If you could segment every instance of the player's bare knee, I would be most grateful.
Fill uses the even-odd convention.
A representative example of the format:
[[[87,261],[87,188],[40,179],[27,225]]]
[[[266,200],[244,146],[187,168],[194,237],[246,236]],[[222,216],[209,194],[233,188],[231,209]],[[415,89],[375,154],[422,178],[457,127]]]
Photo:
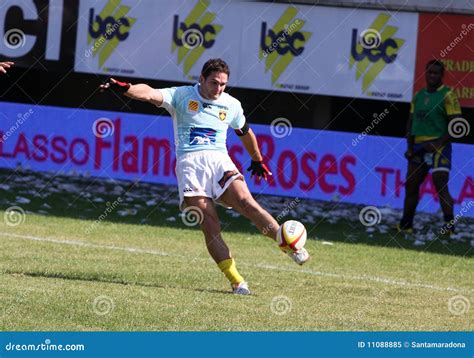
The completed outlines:
[[[186,208],[191,207],[197,207],[201,209],[202,210],[205,205],[205,201],[203,198],[197,197],[185,197],[184,200],[185,206]]]

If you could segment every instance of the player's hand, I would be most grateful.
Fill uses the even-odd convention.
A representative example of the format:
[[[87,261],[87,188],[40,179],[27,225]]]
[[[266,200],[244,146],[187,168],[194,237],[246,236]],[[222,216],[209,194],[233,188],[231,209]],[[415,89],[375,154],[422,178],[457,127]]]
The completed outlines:
[[[267,180],[267,175],[271,177],[272,174],[269,169],[263,162],[264,161],[253,161],[252,159],[250,167],[246,170],[251,172],[251,176],[256,175],[259,177],[263,177],[263,179]]]
[[[7,73],[7,69],[11,68],[10,67],[14,65],[14,62],[0,62],[0,73]]]
[[[123,94],[128,91],[128,90],[131,86],[131,83],[129,83],[118,81],[112,78],[109,78],[104,84],[100,85],[100,91],[102,92],[107,90],[111,90],[114,92],[118,93]]]

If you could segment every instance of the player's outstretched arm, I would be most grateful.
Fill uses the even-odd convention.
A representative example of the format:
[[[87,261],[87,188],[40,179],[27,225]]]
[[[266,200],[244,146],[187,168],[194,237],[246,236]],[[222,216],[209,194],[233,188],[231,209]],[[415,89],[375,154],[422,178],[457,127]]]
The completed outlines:
[[[157,106],[161,106],[163,102],[163,97],[160,91],[156,90],[149,86],[145,84],[137,84],[133,85],[130,83],[118,81],[112,78],[110,78],[107,82],[101,85],[100,88],[102,91],[106,90],[110,90],[117,93],[122,94],[130,98],[141,101],[149,102]]]
[[[7,69],[11,68],[10,67],[14,65],[14,62],[0,62],[0,73],[7,73]]]
[[[257,140],[255,135],[251,128],[247,126],[242,129],[235,131],[241,140],[245,148],[251,157],[252,159],[250,167],[246,170],[251,172],[251,175],[256,175],[259,177],[263,177],[266,181],[267,177],[273,175],[268,168],[263,162],[263,158],[259,149]]]

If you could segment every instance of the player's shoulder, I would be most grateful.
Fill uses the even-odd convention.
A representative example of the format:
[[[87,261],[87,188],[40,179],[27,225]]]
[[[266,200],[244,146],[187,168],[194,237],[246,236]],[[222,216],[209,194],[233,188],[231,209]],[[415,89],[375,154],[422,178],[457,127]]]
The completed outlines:
[[[425,88],[421,88],[419,91],[415,92],[414,97],[415,98],[417,98],[422,95],[426,93],[427,89]]]
[[[176,94],[183,95],[189,95],[194,94],[194,87],[189,85],[187,85],[183,86],[174,87],[176,90]]]
[[[179,101],[184,99],[192,95],[193,93],[193,87],[191,86],[174,86],[176,87],[171,87],[163,89],[164,91],[168,91],[173,97],[174,99]]]
[[[455,91],[451,87],[444,85],[443,90],[445,97],[449,97],[456,96],[456,95]]]
[[[222,92],[220,100],[230,107],[234,107],[238,108],[242,107],[241,102],[236,98],[226,92]]]
[[[461,114],[461,110],[459,100],[455,91],[452,89],[446,86],[446,88],[444,94],[444,102],[447,109],[449,109],[450,114],[457,113]]]

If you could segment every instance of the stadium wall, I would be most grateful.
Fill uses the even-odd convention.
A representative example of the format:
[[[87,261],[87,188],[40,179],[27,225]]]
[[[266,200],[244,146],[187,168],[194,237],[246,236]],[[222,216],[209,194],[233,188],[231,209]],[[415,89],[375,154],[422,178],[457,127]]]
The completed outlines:
[[[11,77],[1,79],[0,86],[3,100],[17,102],[99,109],[109,109],[109,104],[92,95],[100,81],[111,74],[135,82],[144,81],[155,87],[166,87],[188,83],[196,77],[205,58],[229,53],[231,58],[245,56],[258,60],[261,38],[258,23],[252,32],[255,36],[248,38],[233,38],[228,31],[240,34],[238,21],[245,21],[245,14],[255,12],[263,6],[268,14],[259,25],[267,24],[266,44],[272,48],[269,33],[276,20],[293,8],[297,10],[289,23],[300,27],[288,27],[293,33],[284,36],[286,40],[300,33],[305,36],[310,35],[301,56],[296,56],[279,78],[287,78],[274,84],[258,85],[270,80],[272,74],[265,69],[268,58],[260,51],[259,73],[254,73],[246,79],[265,78],[265,81],[252,82],[245,88],[239,81],[239,73],[248,67],[238,63],[232,67],[230,90],[243,104],[249,122],[267,124],[279,117],[286,117],[297,127],[357,132],[362,132],[371,121],[372,117],[388,109],[391,113],[370,134],[403,137],[414,81],[418,89],[423,77],[422,70],[426,57],[442,57],[450,69],[446,77],[447,84],[455,87],[461,98],[464,113],[467,118],[474,118],[474,107],[470,107],[474,97],[472,62],[472,50],[467,46],[474,41],[474,31],[466,31],[474,21],[472,16],[461,16],[454,19],[445,14],[437,14],[430,20],[430,14],[404,13],[382,9],[368,10],[359,8],[356,1],[352,9],[338,7],[273,5],[267,3],[211,1],[203,11],[207,14],[229,12],[232,16],[227,27],[217,21],[211,22],[219,32],[210,46],[186,75],[178,69],[184,70],[186,59],[179,63],[180,51],[174,42],[174,23],[147,19],[159,8],[160,16],[176,15],[180,24],[197,5],[197,1],[166,2],[164,9],[158,6],[162,1],[143,1],[143,7],[133,9],[132,15],[122,17],[132,26],[115,29],[129,37],[115,45],[113,53],[100,67],[102,48],[118,40],[112,31],[108,38],[92,38],[90,32],[97,37],[99,22],[93,17],[100,15],[104,7],[110,1],[92,2],[85,0],[8,0],[0,9],[0,17],[5,25],[4,31],[18,29],[25,35],[23,43],[13,46],[0,42],[0,60],[15,60],[17,68],[10,72]],[[371,26],[371,21],[383,16],[389,19],[386,25],[395,28],[395,35],[381,38],[383,45],[392,40],[403,41],[394,62],[385,65],[371,89],[362,90],[364,78],[356,78],[358,64],[351,62],[352,32],[355,28],[359,34]],[[124,104],[117,100],[110,103],[113,109],[149,114],[156,113],[153,107],[140,104]],[[400,90],[392,91],[407,76],[412,79],[403,87],[404,101],[396,97],[372,99],[376,96],[400,95]],[[159,36],[150,44],[143,40],[144,35],[158,31]],[[174,68],[166,77],[160,62],[164,60]],[[456,140],[465,143],[474,143],[474,130],[469,135]],[[342,27],[333,27],[349,14],[356,15]],[[296,81],[289,75],[295,71],[303,73],[303,83]],[[140,61],[134,74],[130,72],[133,54]],[[418,15],[421,21],[417,29],[409,29]],[[156,49],[151,56],[141,52],[143,48]],[[327,35],[336,32],[338,37],[327,42]],[[309,63],[316,72],[306,66],[303,72],[301,62]],[[379,67],[384,58],[380,58],[373,64]],[[403,69],[404,73],[393,72],[394,68]],[[430,51],[419,52],[429,44]],[[313,56],[309,62],[306,56],[310,51]],[[431,41],[430,38],[443,38],[443,41]],[[145,77],[146,71],[157,75]],[[121,5],[134,5],[124,0]],[[222,48],[221,37],[226,45]],[[455,46],[451,46],[450,35]],[[84,69],[85,73],[74,72]]]

